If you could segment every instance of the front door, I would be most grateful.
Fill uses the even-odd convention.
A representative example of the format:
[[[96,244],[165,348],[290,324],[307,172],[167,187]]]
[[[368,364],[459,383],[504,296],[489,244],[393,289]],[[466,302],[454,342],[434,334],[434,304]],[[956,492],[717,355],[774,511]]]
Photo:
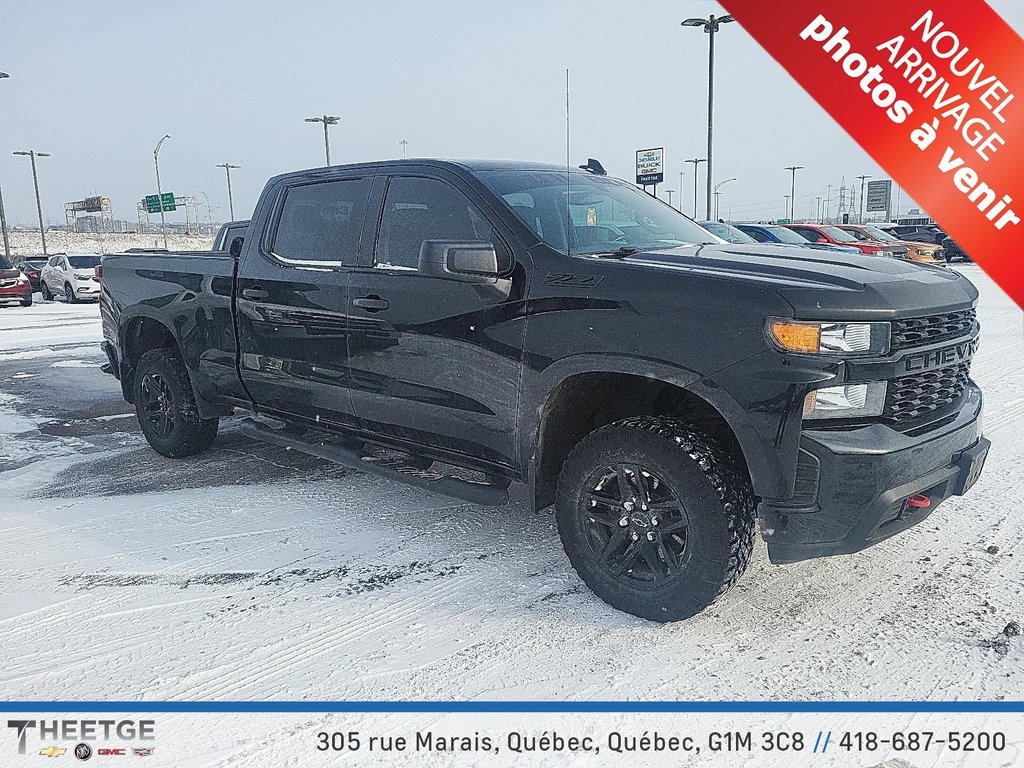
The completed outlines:
[[[460,190],[457,180],[424,175],[395,175],[388,180],[374,252],[350,276],[349,358],[353,405],[366,431],[394,443],[428,447],[433,454],[458,454],[468,465],[515,467],[516,419],[525,319],[526,275],[530,272],[517,265],[509,235],[470,190]],[[493,279],[470,281],[420,270],[425,240],[493,243],[498,253],[501,275]]]
[[[356,263],[372,174],[291,184],[277,195],[268,228],[259,238],[254,231],[244,245],[237,283],[237,309],[242,383],[261,411],[297,417],[314,425],[355,427],[348,387],[346,329],[349,271]]]

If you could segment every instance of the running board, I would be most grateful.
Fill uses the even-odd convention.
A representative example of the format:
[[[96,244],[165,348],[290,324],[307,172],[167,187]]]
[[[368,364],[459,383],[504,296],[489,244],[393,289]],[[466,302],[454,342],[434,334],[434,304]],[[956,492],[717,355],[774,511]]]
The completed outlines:
[[[506,506],[509,502],[508,487],[474,482],[428,469],[421,469],[411,466],[399,459],[386,459],[364,454],[357,450],[326,442],[306,440],[286,428],[274,428],[246,417],[241,424],[238,430],[247,437],[272,443],[398,482],[415,486],[436,493],[462,499],[485,506]]]

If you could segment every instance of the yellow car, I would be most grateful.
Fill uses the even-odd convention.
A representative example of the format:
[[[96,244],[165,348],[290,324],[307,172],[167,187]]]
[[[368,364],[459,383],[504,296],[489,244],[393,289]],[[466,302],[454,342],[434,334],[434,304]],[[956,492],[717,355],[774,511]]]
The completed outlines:
[[[904,241],[877,227],[870,225],[849,225],[845,224],[837,226],[862,241],[904,245],[907,249],[909,260],[920,263],[946,265],[947,261],[945,251],[941,246],[928,243]]]

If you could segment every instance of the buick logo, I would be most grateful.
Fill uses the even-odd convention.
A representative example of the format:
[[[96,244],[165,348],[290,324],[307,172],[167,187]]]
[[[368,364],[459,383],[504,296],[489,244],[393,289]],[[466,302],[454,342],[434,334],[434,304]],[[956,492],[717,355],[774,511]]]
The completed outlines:
[[[80,760],[87,760],[91,758],[93,751],[90,745],[86,743],[79,743],[74,750],[75,757]]]

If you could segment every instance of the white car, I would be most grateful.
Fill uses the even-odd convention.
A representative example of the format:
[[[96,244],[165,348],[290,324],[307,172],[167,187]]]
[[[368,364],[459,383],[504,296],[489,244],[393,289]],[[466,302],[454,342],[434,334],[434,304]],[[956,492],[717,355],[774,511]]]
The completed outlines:
[[[100,255],[89,253],[60,253],[52,256],[41,270],[40,277],[40,291],[44,300],[51,300],[58,295],[63,295],[68,303],[75,303],[83,299],[98,299],[100,294],[100,281],[95,275],[95,268],[100,265]]]

